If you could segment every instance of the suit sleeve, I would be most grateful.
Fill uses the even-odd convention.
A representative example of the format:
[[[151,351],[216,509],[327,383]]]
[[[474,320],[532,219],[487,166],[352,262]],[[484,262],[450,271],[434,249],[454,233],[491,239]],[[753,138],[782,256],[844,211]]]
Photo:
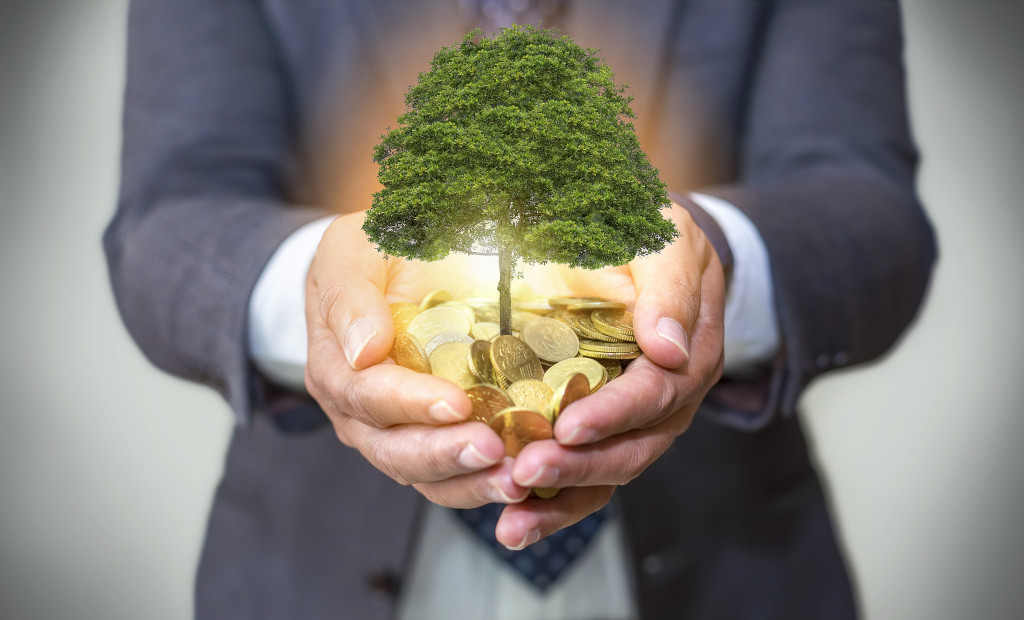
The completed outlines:
[[[116,214],[105,233],[103,243],[117,304],[125,325],[145,355],[159,367],[175,375],[212,386],[226,398],[239,420],[245,422],[254,406],[257,383],[246,352],[246,314],[249,297],[263,267],[280,242],[301,225],[327,214],[320,210],[293,206],[295,181],[295,117],[282,65],[255,2],[180,3],[176,2],[138,2],[131,7],[129,20],[121,185]]]
[[[734,185],[707,190],[739,207],[755,224],[767,247],[775,286],[777,312],[783,338],[782,351],[770,371],[756,380],[724,381],[712,391],[707,402],[713,415],[733,426],[751,431],[764,426],[776,415],[793,415],[801,392],[818,375],[833,368],[866,362],[884,354],[908,327],[923,301],[936,253],[934,234],[915,192],[916,149],[910,136],[906,108],[899,8],[895,2],[794,2],[773,3],[751,89],[742,138],[741,179]]]

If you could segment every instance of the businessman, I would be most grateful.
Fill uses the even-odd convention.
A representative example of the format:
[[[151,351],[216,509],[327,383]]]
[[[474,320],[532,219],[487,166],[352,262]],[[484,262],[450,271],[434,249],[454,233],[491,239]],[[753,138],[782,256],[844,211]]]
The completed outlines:
[[[890,2],[408,2],[293,3],[226,1],[211,3],[138,2],[130,13],[122,188],[117,213],[104,238],[115,295],[128,329],[150,359],[169,372],[210,385],[224,395],[239,420],[213,507],[197,583],[197,617],[800,618],[856,618],[855,597],[796,413],[799,396],[811,380],[829,370],[874,359],[890,348],[912,319],[924,295],[936,248],[914,189],[916,155],[907,124],[898,5]],[[370,148],[401,110],[403,92],[435,51],[479,25],[489,32],[513,22],[557,26],[585,46],[596,47],[635,97],[638,136],[674,195],[670,216],[683,234],[664,251],[616,270],[550,277],[619,293],[633,305],[642,356],[619,378],[560,417],[553,440],[530,445],[516,460],[502,458],[500,441],[481,424],[453,424],[469,414],[469,403],[457,386],[386,363],[393,334],[387,302],[420,294],[438,275],[436,266],[405,262],[388,268],[358,228],[375,186]],[[564,488],[552,501],[527,498],[532,485]]]

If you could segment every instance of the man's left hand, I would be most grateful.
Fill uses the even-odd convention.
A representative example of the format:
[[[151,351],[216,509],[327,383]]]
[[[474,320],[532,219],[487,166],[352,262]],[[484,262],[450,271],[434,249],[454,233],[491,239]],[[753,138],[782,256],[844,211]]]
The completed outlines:
[[[660,253],[636,259],[621,270],[627,269],[635,292],[634,332],[643,355],[629,364],[623,375],[589,396],[567,407],[555,424],[555,439],[531,443],[517,456],[511,476],[519,486],[563,488],[553,499],[531,499],[505,508],[495,534],[502,544],[518,550],[578,521],[606,505],[617,486],[633,480],[664,453],[689,426],[701,401],[721,376],[723,356],[723,323],[725,288],[722,265],[706,237],[682,206],[674,205],[668,214],[682,234]]]

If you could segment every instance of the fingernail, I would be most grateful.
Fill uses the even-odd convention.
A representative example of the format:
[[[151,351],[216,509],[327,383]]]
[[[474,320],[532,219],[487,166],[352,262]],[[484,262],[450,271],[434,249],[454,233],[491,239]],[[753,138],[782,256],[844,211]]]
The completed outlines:
[[[557,482],[560,472],[558,468],[544,465],[535,473],[533,477],[526,481],[521,486],[527,487],[544,486],[553,486]]]
[[[564,442],[560,442],[564,445],[580,445],[593,442],[597,437],[597,433],[594,429],[580,425],[575,428]]]
[[[656,324],[656,332],[664,339],[676,346],[688,360],[689,357],[688,346],[688,336],[680,324],[674,319],[667,317],[661,317]]]
[[[479,470],[493,465],[498,462],[501,458],[492,460],[487,458],[473,443],[469,443],[466,447],[461,450],[456,460],[461,466],[471,470]]]
[[[519,551],[530,545],[539,541],[541,536],[539,530],[534,529],[527,532],[524,536],[522,540],[518,545],[509,547],[507,546],[508,549],[515,551]]]
[[[350,327],[346,336],[344,348],[347,360],[352,367],[356,369],[356,362],[362,351],[370,341],[378,332],[376,325],[371,319],[364,317],[355,321]]]
[[[491,497],[493,501],[500,503],[511,504],[520,503],[528,497],[529,491],[526,492],[522,498],[515,498],[506,493],[501,487],[494,483],[491,488]]]
[[[433,419],[443,423],[449,423],[462,421],[463,417],[443,399],[435,402],[428,409],[428,413]]]

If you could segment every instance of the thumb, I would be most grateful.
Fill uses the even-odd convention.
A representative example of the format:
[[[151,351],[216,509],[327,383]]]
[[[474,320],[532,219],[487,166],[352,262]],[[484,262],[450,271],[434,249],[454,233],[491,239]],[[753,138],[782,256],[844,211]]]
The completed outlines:
[[[356,278],[337,283],[325,290],[318,303],[322,320],[335,335],[350,366],[354,369],[359,370],[380,362],[388,355],[394,336],[393,321],[390,309],[381,291],[371,281]]]
[[[306,304],[307,322],[311,327],[319,326],[332,332],[351,367],[357,370],[379,363],[388,355],[394,336],[393,318],[382,289],[384,282],[376,255],[369,252],[356,252],[346,238],[347,229],[337,230],[333,224],[322,241],[309,272]],[[345,220],[344,216],[335,221]]]
[[[637,292],[633,321],[635,337],[643,352],[655,363],[665,368],[676,369],[686,364],[690,356],[690,339],[700,311],[701,303],[701,279],[704,261],[679,250],[684,248],[669,247],[658,254],[642,258],[631,263],[631,269]]]

